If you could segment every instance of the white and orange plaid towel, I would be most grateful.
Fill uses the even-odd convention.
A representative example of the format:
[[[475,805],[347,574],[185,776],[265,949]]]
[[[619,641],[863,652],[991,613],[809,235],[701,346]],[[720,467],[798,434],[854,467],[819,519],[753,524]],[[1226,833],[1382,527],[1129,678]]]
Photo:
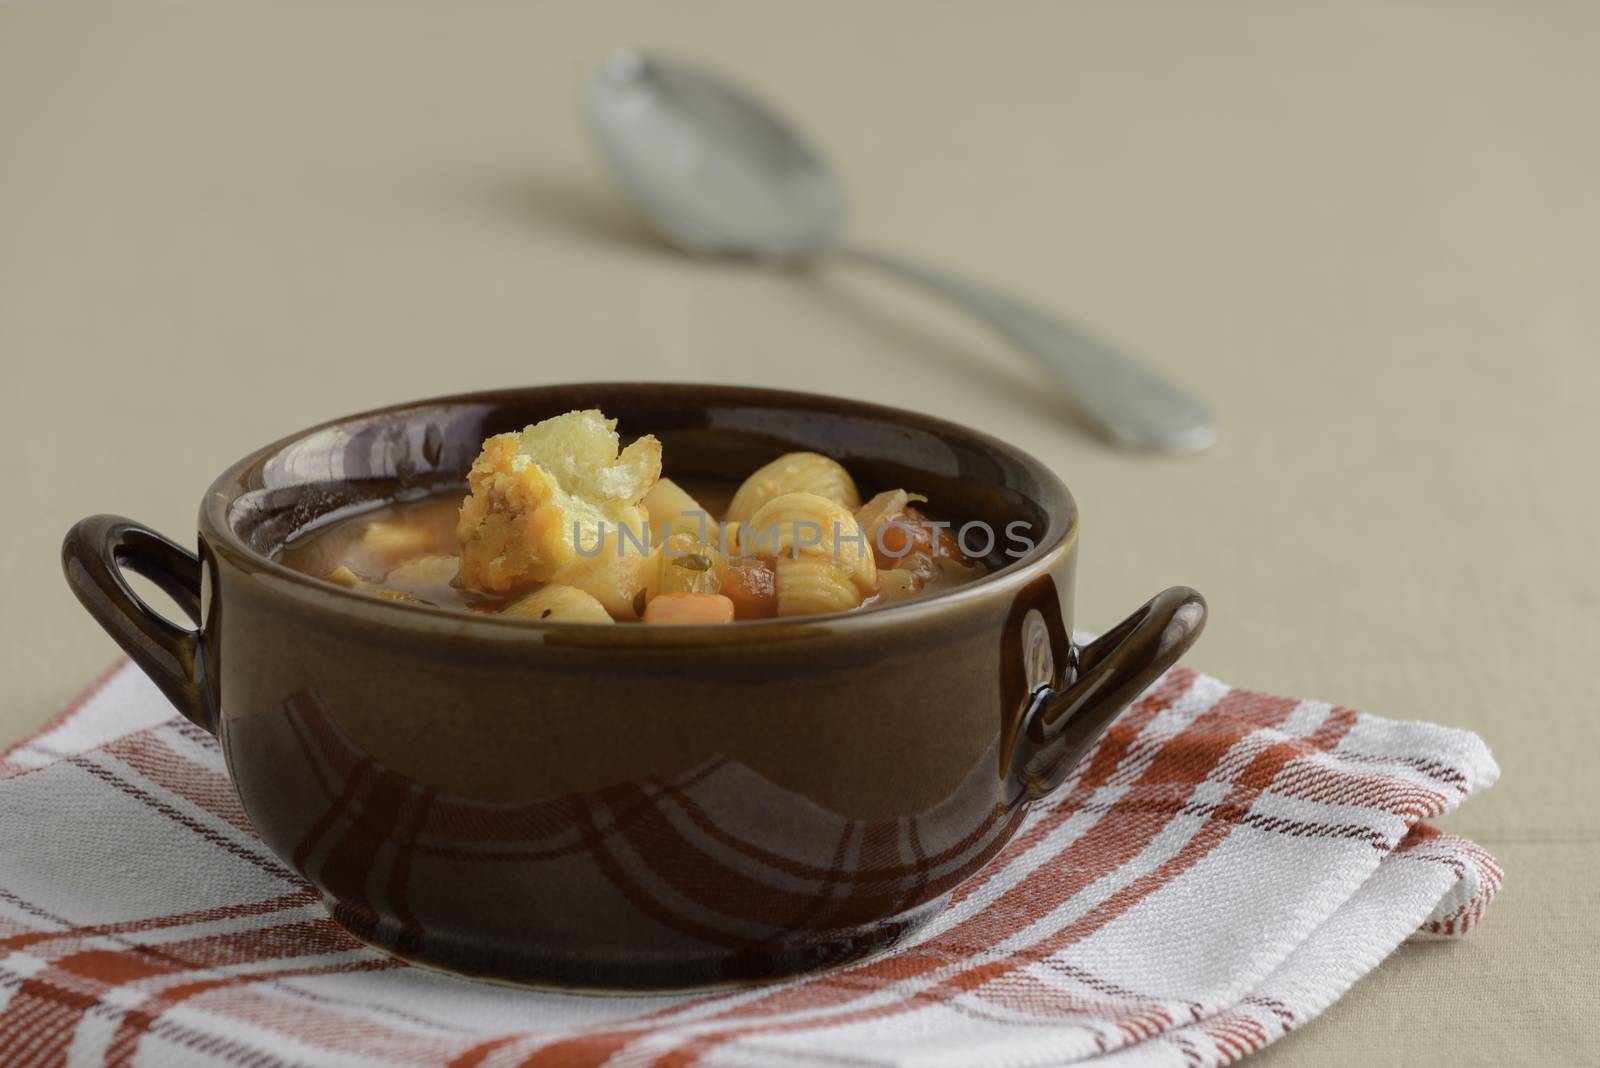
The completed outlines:
[[[1460,936],[1478,921],[1502,878],[1494,859],[1471,842],[1426,824],[1494,781],[1498,769],[1483,743],[1471,733],[1241,690],[1185,669],[1173,670],[1127,712],[1071,779],[929,926],[887,955],[792,981],[709,994],[625,997],[561,995],[467,981],[403,965],[357,943],[326,918],[315,892],[271,856],[250,829],[212,739],[178,718],[135,668],[119,665],[40,734],[0,757],[0,1065],[553,1065],[868,1068],[881,1065],[1045,1066],[1098,1057],[1097,1063],[1202,1066],[1232,1062],[1310,1019],[1409,936]]]

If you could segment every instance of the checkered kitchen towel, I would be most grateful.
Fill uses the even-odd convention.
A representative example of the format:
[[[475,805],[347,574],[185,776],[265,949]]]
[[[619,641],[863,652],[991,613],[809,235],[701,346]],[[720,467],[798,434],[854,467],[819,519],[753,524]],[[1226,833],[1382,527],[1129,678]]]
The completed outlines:
[[[249,828],[212,739],[177,717],[136,668],[120,664],[38,735],[0,758],[0,1065],[540,1065],[691,1066],[1055,1065],[1095,1057],[1098,1063],[1200,1066],[1235,1061],[1314,1016],[1408,937],[1459,936],[1476,924],[1500,883],[1501,871],[1484,849],[1425,823],[1495,781],[1497,765],[1474,734],[1241,690],[1183,668],[1172,670],[1122,717],[1065,787],[1035,809],[1020,832],[929,926],[892,952],[858,964],[786,982],[710,994],[610,997],[562,995],[461,980],[400,964],[357,943],[326,918],[315,893],[270,855]]]

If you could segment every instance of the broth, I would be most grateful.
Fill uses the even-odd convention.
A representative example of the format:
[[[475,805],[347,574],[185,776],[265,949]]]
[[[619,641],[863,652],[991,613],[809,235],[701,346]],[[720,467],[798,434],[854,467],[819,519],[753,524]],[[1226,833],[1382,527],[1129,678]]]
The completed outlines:
[[[445,493],[363,511],[312,527],[296,534],[276,557],[280,563],[323,580],[343,568],[375,589],[434,606],[477,613],[499,613],[525,595],[526,591],[496,595],[464,586],[458,573],[420,568],[406,569],[405,565],[430,556],[459,557],[456,529],[462,493]],[[737,487],[718,480],[684,478],[676,480],[713,515],[723,515]],[[938,569],[924,581],[916,596],[930,596],[962,585],[988,571],[981,563],[973,563],[970,576],[950,569]],[[871,608],[893,600],[880,593],[864,599],[861,608]],[[395,537],[370,537],[372,530],[394,533]]]
[[[623,446],[614,421],[592,408],[552,417],[521,431],[489,436],[469,471],[465,495],[446,493],[333,519],[292,538],[278,557],[287,566],[358,592],[395,601],[552,622],[700,624],[842,612],[926,595],[982,577],[986,567],[966,556],[956,535],[917,507],[927,501],[912,488],[888,489],[864,502],[853,476],[837,461],[815,452],[787,452],[754,469],[739,482],[662,478],[663,445],[649,434]]]
[[[459,556],[456,526],[463,493],[458,491],[380,507],[316,525],[295,535],[276,557],[280,563],[314,577],[326,578],[343,566],[363,581],[432,605],[466,611],[496,613],[520,599],[526,591],[495,595],[466,587],[457,575],[401,570],[404,563],[426,555]],[[677,481],[714,515],[724,513],[736,487],[718,480],[685,478]],[[409,553],[367,544],[364,540],[372,527],[389,528],[415,536],[417,549]]]

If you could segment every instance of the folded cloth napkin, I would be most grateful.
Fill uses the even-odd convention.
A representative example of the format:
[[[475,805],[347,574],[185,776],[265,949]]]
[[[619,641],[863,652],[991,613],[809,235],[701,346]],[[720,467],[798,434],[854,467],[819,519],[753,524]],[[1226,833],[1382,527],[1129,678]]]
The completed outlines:
[[[404,965],[356,942],[326,918],[316,893],[276,861],[253,834],[210,737],[178,717],[136,669],[120,664],[39,734],[0,757],[0,1063],[7,1065],[598,1065],[1031,1066],[1098,1058],[1097,1063],[1200,1066],[1232,1062],[1310,1019],[1409,936],[1460,936],[1478,921],[1502,879],[1495,859],[1473,843],[1424,823],[1495,781],[1497,765],[1476,735],[1431,724],[1388,721],[1340,707],[1236,689],[1185,668],[1172,670],[1125,713],[1063,788],[1036,808],[1012,842],[929,925],[892,951],[856,964],[788,981],[703,994],[584,997],[479,983]]]

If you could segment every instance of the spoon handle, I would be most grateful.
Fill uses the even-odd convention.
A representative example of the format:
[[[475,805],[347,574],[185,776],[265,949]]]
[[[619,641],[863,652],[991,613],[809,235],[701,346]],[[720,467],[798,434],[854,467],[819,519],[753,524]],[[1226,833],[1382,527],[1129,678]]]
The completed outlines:
[[[852,260],[874,266],[925,287],[959,305],[1038,360],[1056,377],[1085,419],[1116,446],[1177,452],[1203,449],[1215,440],[1215,426],[1210,412],[1200,400],[1112,346],[1041,311],[944,272],[872,250],[841,246],[836,252]]]

